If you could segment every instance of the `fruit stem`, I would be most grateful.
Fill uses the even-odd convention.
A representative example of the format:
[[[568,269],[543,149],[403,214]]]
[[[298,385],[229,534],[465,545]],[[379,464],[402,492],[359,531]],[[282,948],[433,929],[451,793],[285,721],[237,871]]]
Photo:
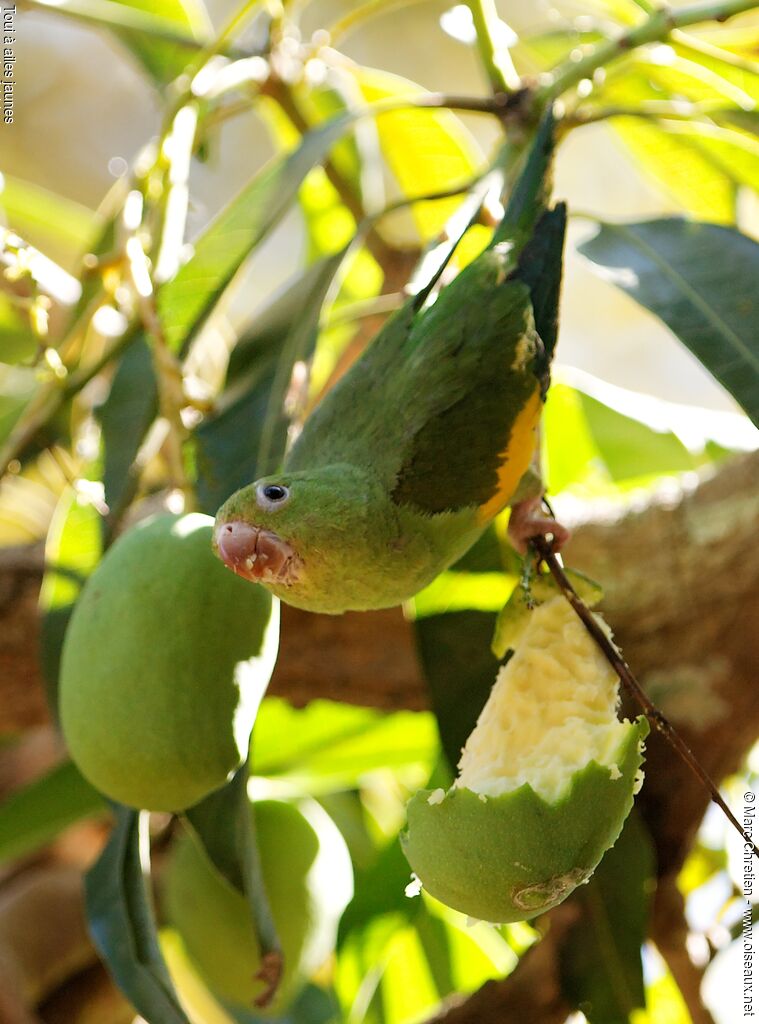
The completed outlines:
[[[547,566],[563,593],[633,698],[640,706],[651,725],[660,732],[685,763],[750,848],[754,856],[759,858],[759,849],[750,836],[742,827],[721,795],[716,785],[685,742],[669,721],[653,703],[644,691],[617,648],[603,629],[590,609],[577,594],[552,549],[551,544],[544,536],[532,538],[531,543],[538,555]]]

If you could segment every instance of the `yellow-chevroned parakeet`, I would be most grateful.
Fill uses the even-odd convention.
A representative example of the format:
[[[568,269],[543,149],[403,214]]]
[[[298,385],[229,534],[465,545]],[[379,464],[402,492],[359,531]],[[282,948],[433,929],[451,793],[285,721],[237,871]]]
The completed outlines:
[[[474,543],[492,519],[513,500],[533,458],[555,340],[565,218],[564,206],[545,207],[553,138],[552,123],[543,122],[491,245],[447,286],[429,308],[422,308],[418,297],[408,301],[385,325],[368,348],[308,417],[280,472],[237,491],[218,511],[214,541],[220,558],[236,573],[264,585],[291,605],[318,612],[336,613],[396,605],[419,591]],[[518,542],[531,534],[551,532],[560,539],[563,529],[534,515],[540,492],[533,489],[532,497],[518,506]]]

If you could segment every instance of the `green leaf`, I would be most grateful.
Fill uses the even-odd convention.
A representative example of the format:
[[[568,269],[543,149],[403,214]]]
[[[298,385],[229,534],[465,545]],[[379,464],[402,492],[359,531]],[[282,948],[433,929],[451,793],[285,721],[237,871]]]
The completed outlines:
[[[101,217],[94,211],[74,201],[42,187],[4,173],[0,173],[0,208],[5,214],[4,221],[16,232],[55,261],[69,267],[90,246],[101,227]]]
[[[478,541],[444,576],[446,592],[441,593],[434,583],[410,603],[410,612],[415,615],[415,632],[420,659],[429,690],[444,752],[452,769],[458,762],[462,748],[473,728],[494,684],[499,664],[490,647],[501,605],[495,604],[497,599],[513,590],[519,563],[516,555],[509,565],[510,553],[502,549],[495,528],[491,526]],[[473,600],[467,610],[446,611],[438,598],[445,596],[449,608],[461,608],[465,598],[473,591],[472,576],[480,576],[489,601],[486,610],[480,610],[485,604],[481,595]]]
[[[283,700],[268,698],[262,702],[256,722],[254,752],[254,769],[257,774],[284,778],[310,792],[327,792],[332,789],[356,786],[367,772],[383,767],[398,768],[410,765],[419,765],[429,768],[437,755],[438,743],[433,716],[423,712],[398,712],[386,714],[370,709],[322,700],[311,701],[305,709],[294,709]]]
[[[193,256],[182,266],[174,279],[166,283],[159,292],[158,305],[169,345],[177,351],[185,347],[203,323],[244,260],[277,224],[295,199],[299,188],[310,169],[325,159],[332,147],[356,118],[350,115],[329,122],[305,136],[295,151],[270,163],[233,199],[195,243]]]
[[[131,344],[120,361],[112,382],[108,397],[97,412],[101,424],[104,453],[103,484],[105,501],[109,508],[109,521],[112,527],[136,491],[140,469],[135,463],[138,452],[158,412],[158,391],[151,350],[144,336],[139,336]]]
[[[387,112],[378,115],[376,123],[382,153],[404,196],[411,198],[458,186],[468,181],[483,169],[484,159],[474,138],[455,115],[447,110],[418,108]],[[364,98],[370,102],[390,98],[418,95],[424,91],[418,84],[402,77],[371,68],[358,67],[352,69]],[[447,201],[414,203],[412,214],[420,237],[424,243],[436,236],[459,205],[460,200],[454,198]]]
[[[35,7],[56,12],[96,26],[112,29],[159,84],[165,84],[180,73],[200,47],[210,41],[210,27],[202,5],[192,2],[185,4],[178,0],[165,0],[159,5],[145,1],[130,3],[119,0],[30,0]]]
[[[0,805],[0,862],[7,862],[31,853],[53,840],[61,831],[83,818],[99,815],[108,809],[103,798],[70,761],[65,761],[43,776],[11,794]]]
[[[617,285],[660,318],[742,406],[755,423],[759,423],[759,340],[755,331],[759,309],[755,282],[759,273],[759,244],[734,229],[710,224],[699,224],[676,218],[662,219],[630,224],[600,224],[598,234],[578,247],[601,276]]]
[[[0,362],[7,364],[14,364],[28,361],[33,358],[38,349],[38,340],[31,330],[27,316],[23,314],[6,295],[0,295]],[[5,436],[2,426],[0,426],[0,438]],[[2,423],[2,412],[0,412],[0,423]]]
[[[438,723],[442,745],[451,767],[457,765],[463,745],[473,729],[495,681],[499,663],[491,651],[490,646],[496,622],[495,613],[468,610],[426,617],[416,621],[415,629],[421,662],[430,692],[432,704]]]
[[[561,947],[560,965],[563,991],[573,1006],[584,1013],[590,1024],[627,1024],[632,1011],[645,1005],[641,948],[646,937],[650,898],[655,884],[653,849],[650,836],[634,810],[615,845],[605,856],[588,884],[578,888],[572,899],[580,909],[581,917],[572,927]]]
[[[189,1024],[174,991],[159,948],[155,920],[146,883],[149,870],[148,839],[148,815],[114,803],[116,823],[109,840],[100,857],[85,877],[85,898],[90,931],[95,945],[116,982],[138,1012],[151,1024]]]
[[[743,183],[755,188],[757,172],[757,149],[755,140],[741,131],[732,131],[704,121],[685,122],[663,118],[656,122],[634,117],[617,117],[610,123],[633,157],[637,165],[686,211],[696,218],[723,223],[734,223],[737,187]],[[612,75],[595,95],[594,104],[629,107],[666,100],[681,100],[726,103],[725,97],[714,85],[721,80],[715,75],[705,82],[693,75],[685,75],[680,67],[661,66],[635,59],[624,73]],[[689,68],[691,62],[678,62]],[[725,89],[734,88],[725,82]]]
[[[276,957],[275,977],[279,977],[282,967],[282,952],[264,883],[260,857],[255,835],[255,818],[247,795],[248,763],[244,762],[228,783],[185,812],[185,817],[214,866],[231,885],[246,897],[262,956],[270,965]]]
[[[192,55],[192,51],[183,41],[173,42],[163,39],[155,39],[142,33],[123,30],[117,33],[158,85],[169,83],[185,69]],[[170,23],[179,34],[187,34],[190,40],[206,45],[212,35],[212,23],[202,0],[162,0],[158,3],[153,0],[115,0],[120,4],[133,11],[160,17]]]
[[[579,399],[589,431],[612,480],[616,482],[652,474],[664,474],[688,471],[696,468],[696,461],[673,432],[655,431],[645,424],[624,415],[586,394],[579,392]]]
[[[345,255],[344,251],[308,267],[254,322],[250,330],[241,337],[231,355],[225,388],[218,413],[201,424],[196,433],[198,477],[197,490],[200,509],[212,514],[234,491],[278,467],[284,455],[289,420],[285,408],[285,399],[295,362],[308,359],[314,347],[324,298]]]

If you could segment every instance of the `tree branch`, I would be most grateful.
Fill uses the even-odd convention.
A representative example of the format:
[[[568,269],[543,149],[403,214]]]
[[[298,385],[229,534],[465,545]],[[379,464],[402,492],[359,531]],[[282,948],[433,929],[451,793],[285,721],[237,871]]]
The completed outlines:
[[[673,30],[708,21],[725,21],[738,14],[757,9],[759,5],[755,0],[718,0],[718,2],[699,3],[680,8],[671,8],[665,4],[655,10],[640,24],[626,31],[616,38],[597,45],[578,61],[568,60],[555,69],[550,83],[537,91],[537,98],[542,106],[555,99],[584,79],[591,79],[596,70],[609,64],[634,48],[650,43],[663,41],[669,37]]]

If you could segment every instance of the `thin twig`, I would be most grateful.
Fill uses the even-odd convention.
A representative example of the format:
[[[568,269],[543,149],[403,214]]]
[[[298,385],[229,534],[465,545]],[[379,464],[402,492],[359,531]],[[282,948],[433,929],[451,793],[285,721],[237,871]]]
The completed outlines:
[[[521,83],[512,61],[508,48],[498,41],[498,32],[502,24],[496,9],[494,0],[469,0],[468,5],[471,12],[476,34],[479,55],[494,94],[509,94],[519,89]]]
[[[537,91],[537,98],[541,107],[561,95],[584,79],[590,79],[595,71],[641,45],[664,41],[676,29],[707,21],[724,21],[735,15],[759,8],[758,0],[722,0],[718,2],[699,3],[679,8],[663,6],[656,9],[641,23],[627,30],[617,37],[599,44],[591,49],[578,61],[570,59],[554,69],[551,82]]]
[[[750,836],[742,827],[719,792],[718,788],[682,738],[669,721],[647,696],[618,650],[600,625],[592,612],[577,594],[558,561],[549,542],[543,537],[535,537],[531,542],[538,555],[543,560],[565,596],[635,701],[639,704],[650,723],[665,739],[699,780],[712,799],[719,807],[750,848],[755,856],[759,859],[759,849]]]

